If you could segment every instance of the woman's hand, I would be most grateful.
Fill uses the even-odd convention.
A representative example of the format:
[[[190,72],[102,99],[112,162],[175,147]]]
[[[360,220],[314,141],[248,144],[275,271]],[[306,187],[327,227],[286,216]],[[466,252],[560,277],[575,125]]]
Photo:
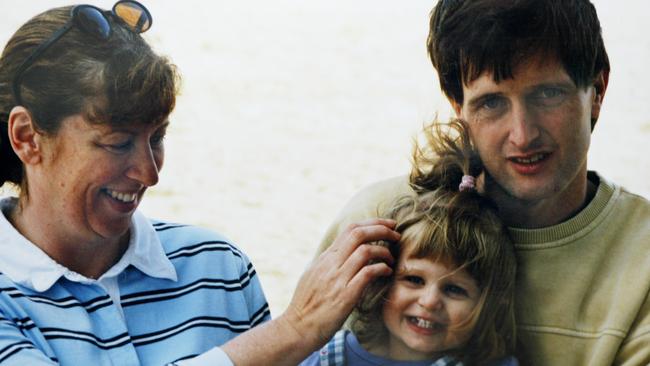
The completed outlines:
[[[304,273],[299,281],[292,300],[287,309],[280,317],[249,330],[227,343],[222,348],[237,366],[252,365],[296,365],[328,341],[341,326],[354,307],[366,286],[377,277],[391,275],[393,259],[386,247],[368,244],[378,240],[398,241],[400,236],[394,229],[395,221],[386,219],[374,219],[351,225],[341,233],[331,246],[318,257]]]
[[[291,302],[282,317],[286,319],[301,336],[318,347],[328,341],[341,326],[356,304],[366,286],[373,280],[380,276],[389,276],[392,272],[393,259],[386,247],[368,244],[377,240],[399,241],[399,234],[393,230],[395,221],[383,219],[372,219],[348,226],[337,238],[330,247],[317,258],[301,277]]]

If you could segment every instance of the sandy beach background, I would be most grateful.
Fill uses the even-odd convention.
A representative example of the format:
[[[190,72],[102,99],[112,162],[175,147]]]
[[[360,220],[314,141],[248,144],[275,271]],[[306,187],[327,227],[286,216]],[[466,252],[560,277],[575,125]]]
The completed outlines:
[[[439,91],[436,77],[425,53],[428,14],[435,1],[413,0],[311,0],[187,1],[142,0],[154,16],[153,27],[145,36],[157,51],[170,57],[183,74],[183,85],[166,142],[167,156],[160,183],[150,191],[140,207],[148,216],[212,228],[232,239],[250,256],[256,266],[275,316],[288,305],[296,282],[313,255],[322,234],[345,203],[357,190],[376,180],[408,172],[412,136],[437,113],[448,117],[450,108]],[[602,114],[592,138],[589,166],[629,189],[650,197],[650,74],[650,35],[647,29],[648,2],[644,0],[595,0],[612,66],[612,71]],[[37,12],[70,2],[57,0],[0,0],[0,42],[3,46],[17,27]],[[92,1],[100,7],[110,8],[113,1]]]

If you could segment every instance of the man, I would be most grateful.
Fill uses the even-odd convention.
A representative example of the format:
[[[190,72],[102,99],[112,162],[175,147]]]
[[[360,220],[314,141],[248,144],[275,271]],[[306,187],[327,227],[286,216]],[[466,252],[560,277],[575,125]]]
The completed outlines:
[[[443,0],[438,3],[431,15],[428,51],[440,80],[441,87],[459,117],[467,121],[472,139],[485,167],[482,189],[499,207],[502,218],[510,228],[518,259],[517,291],[518,355],[524,365],[650,365],[650,202],[606,180],[598,173],[587,170],[587,155],[592,131],[598,119],[608,81],[609,63],[595,9],[588,0]],[[355,196],[329,230],[321,246],[326,248],[343,224],[373,215],[397,195],[412,192],[405,177],[375,183]]]

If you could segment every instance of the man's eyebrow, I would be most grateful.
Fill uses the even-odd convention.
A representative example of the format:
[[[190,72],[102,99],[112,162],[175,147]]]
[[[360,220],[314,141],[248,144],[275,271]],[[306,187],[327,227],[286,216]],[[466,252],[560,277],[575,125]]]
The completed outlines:
[[[488,98],[501,96],[504,94],[500,92],[487,92],[482,94],[481,94],[468,99],[467,103],[469,106],[474,107],[482,102],[486,99]]]
[[[542,88],[560,88],[567,89],[576,88],[575,84],[571,81],[553,81],[549,82],[546,82],[534,85],[530,87],[530,90],[538,90]]]

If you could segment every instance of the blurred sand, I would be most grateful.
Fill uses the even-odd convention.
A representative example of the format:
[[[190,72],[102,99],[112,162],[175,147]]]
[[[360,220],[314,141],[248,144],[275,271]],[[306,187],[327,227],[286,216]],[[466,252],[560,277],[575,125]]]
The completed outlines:
[[[213,1],[188,0],[181,2],[143,0],[154,16],[153,28],[145,35],[159,52],[170,56],[183,73],[184,83],[167,140],[167,158],[159,186],[151,189],[141,207],[151,217],[201,225],[224,233],[249,254],[256,266],[275,316],[287,306],[297,279],[313,255],[321,235],[346,201],[361,187],[382,178],[406,173],[412,135],[437,112],[442,116],[449,116],[449,107],[440,93],[424,47],[429,13],[434,1],[341,0]],[[589,166],[634,191],[650,196],[650,117],[648,113],[650,75],[644,70],[650,62],[650,38],[645,27],[649,6],[645,0],[627,0],[624,7],[607,0],[597,0],[597,6],[613,68],[603,110],[592,141]],[[1,0],[0,41],[3,45],[19,25],[39,11],[69,2],[57,0]],[[95,1],[95,6],[110,7],[113,1]]]

